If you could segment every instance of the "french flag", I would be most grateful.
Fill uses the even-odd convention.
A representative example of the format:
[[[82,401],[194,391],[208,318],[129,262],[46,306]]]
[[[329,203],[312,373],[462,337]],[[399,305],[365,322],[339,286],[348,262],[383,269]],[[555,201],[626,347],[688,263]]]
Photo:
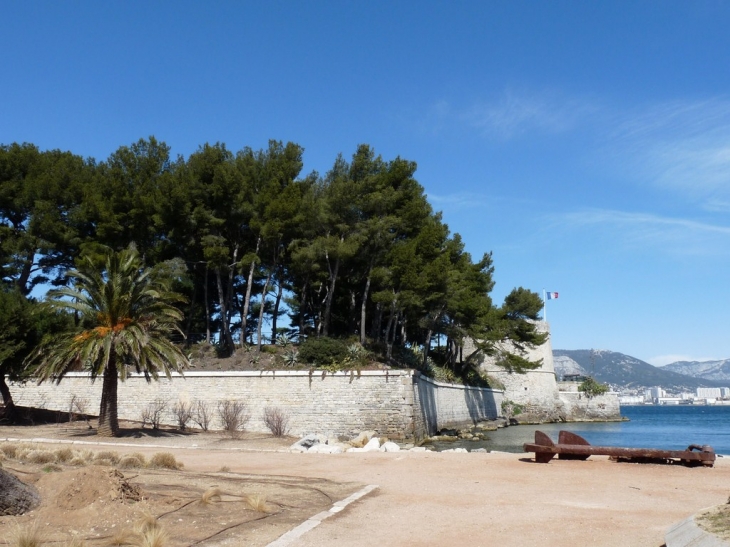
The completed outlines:
[[[547,300],[556,299],[559,297],[558,292],[547,292]]]

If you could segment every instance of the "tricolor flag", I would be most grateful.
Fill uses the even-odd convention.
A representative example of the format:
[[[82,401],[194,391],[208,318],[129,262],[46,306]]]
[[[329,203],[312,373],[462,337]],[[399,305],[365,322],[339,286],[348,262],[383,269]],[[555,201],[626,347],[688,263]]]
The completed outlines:
[[[556,299],[558,298],[558,292],[548,292],[546,293],[547,297],[547,300]]]

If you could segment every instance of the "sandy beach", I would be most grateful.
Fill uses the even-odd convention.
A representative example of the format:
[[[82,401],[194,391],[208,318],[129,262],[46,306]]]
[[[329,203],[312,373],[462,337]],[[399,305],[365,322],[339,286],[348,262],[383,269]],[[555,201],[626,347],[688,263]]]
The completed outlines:
[[[554,461],[548,464],[536,464],[528,454],[405,452],[390,453],[298,454],[279,451],[291,441],[253,435],[234,441],[212,433],[203,435],[126,438],[110,441],[119,452],[171,452],[185,465],[183,473],[213,473],[225,466],[232,472],[262,477],[271,475],[363,485],[377,485],[377,489],[301,536],[293,545],[309,546],[374,545],[424,546],[429,545],[641,546],[662,546],[666,528],[706,507],[726,503],[730,494],[730,459],[719,458],[714,468],[688,468],[677,465],[615,463],[604,457],[592,457],[586,461]],[[0,438],[42,438],[65,442],[74,440],[93,450],[107,450],[111,447],[100,439],[53,426],[37,428],[0,428]]]

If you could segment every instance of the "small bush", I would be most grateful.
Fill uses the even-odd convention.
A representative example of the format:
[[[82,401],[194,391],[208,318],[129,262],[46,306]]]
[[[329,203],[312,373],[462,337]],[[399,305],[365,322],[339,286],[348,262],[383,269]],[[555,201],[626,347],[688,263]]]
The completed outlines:
[[[18,445],[12,444],[4,444],[0,446],[0,451],[2,451],[6,457],[12,459],[16,458],[17,453],[19,448]]]
[[[203,401],[198,401],[194,406],[194,412],[193,410],[192,420],[204,431],[208,431],[212,416],[212,412],[209,404]]]
[[[109,462],[112,464],[117,464],[120,460],[118,453],[114,451],[100,451],[95,454],[93,460],[95,463],[104,462]]]
[[[132,455],[125,455],[119,460],[118,467],[122,469],[134,469],[141,468],[145,466],[144,461]]]
[[[233,437],[237,437],[239,433],[244,430],[246,425],[250,418],[247,405],[243,402],[226,400],[219,403],[218,408],[218,415],[224,431]]]
[[[296,366],[299,362],[299,351],[292,349],[288,349],[282,353],[281,360],[285,366],[292,367]]]
[[[276,337],[276,345],[282,348],[287,348],[291,343],[291,339],[288,334],[284,333],[280,334]]]
[[[165,411],[167,407],[167,401],[161,399],[158,399],[148,404],[147,408],[143,409],[141,417],[142,421],[142,427],[144,427],[146,423],[150,423],[155,430],[159,428]]]
[[[304,362],[321,366],[327,366],[344,362],[348,355],[347,346],[343,341],[327,337],[309,338],[301,344],[299,352],[299,359]]]
[[[584,392],[589,398],[591,397],[598,396],[604,394],[609,391],[609,385],[600,383],[591,377],[589,377],[580,384],[578,388],[579,392]]]
[[[263,420],[267,427],[275,437],[282,437],[288,434],[289,430],[288,426],[290,418],[288,413],[277,407],[267,407],[264,409]]]
[[[60,463],[65,463],[69,461],[73,458],[74,454],[73,450],[69,448],[62,448],[55,451],[56,460]]]
[[[161,468],[177,470],[183,467],[182,463],[176,461],[176,459],[174,455],[170,453],[166,453],[157,453],[153,455],[150,461],[150,467],[157,468]]]
[[[24,459],[30,463],[39,464],[45,464],[52,463],[56,461],[56,457],[54,453],[50,451],[44,450],[32,450],[25,455]]]
[[[505,418],[510,419],[511,417],[521,415],[524,410],[523,406],[507,399],[504,399],[501,404],[502,413]]]
[[[174,404],[172,408],[172,412],[176,418],[178,426],[181,431],[185,431],[188,423],[192,420],[193,416],[193,410],[192,406],[188,403],[183,401],[179,401]]]

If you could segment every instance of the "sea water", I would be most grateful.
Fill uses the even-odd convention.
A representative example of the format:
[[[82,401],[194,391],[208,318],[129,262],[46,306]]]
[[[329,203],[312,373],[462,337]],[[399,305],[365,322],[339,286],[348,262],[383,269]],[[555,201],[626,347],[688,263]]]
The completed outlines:
[[[484,441],[458,441],[454,443],[433,443],[436,450],[461,447],[471,450],[478,448],[510,452],[522,452],[522,444],[534,442],[534,431],[540,430],[546,433],[556,442],[559,430],[568,430],[582,436],[592,445],[644,448],[653,448],[669,450],[684,450],[691,444],[712,446],[717,454],[730,455],[730,406],[694,405],[644,405],[640,406],[621,406],[621,414],[629,421],[615,422],[567,423],[513,426],[486,433],[489,437]]]

